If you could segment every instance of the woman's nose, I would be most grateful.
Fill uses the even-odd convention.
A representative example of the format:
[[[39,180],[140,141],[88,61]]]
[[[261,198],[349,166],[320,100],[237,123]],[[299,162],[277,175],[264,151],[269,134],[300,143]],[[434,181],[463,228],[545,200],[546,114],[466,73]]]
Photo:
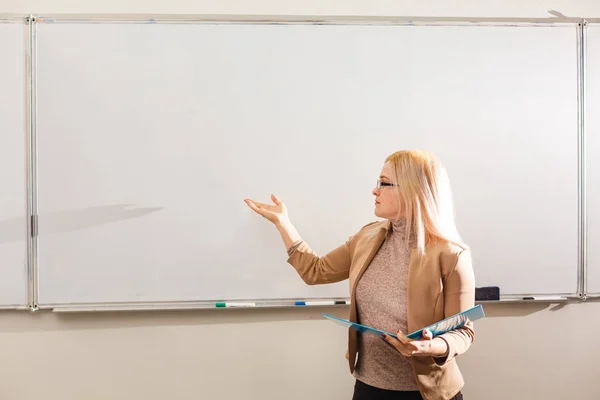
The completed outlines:
[[[379,194],[379,190],[378,188],[374,188],[372,192],[373,195],[378,196]]]

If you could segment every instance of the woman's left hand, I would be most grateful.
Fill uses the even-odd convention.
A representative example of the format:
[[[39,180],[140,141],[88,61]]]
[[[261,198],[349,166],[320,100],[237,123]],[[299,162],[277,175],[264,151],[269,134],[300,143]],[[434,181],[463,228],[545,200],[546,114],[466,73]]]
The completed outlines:
[[[400,331],[397,332],[398,339],[384,334],[383,339],[393,346],[396,350],[406,357],[421,356],[428,356],[441,357],[445,355],[448,351],[446,342],[443,339],[439,338],[434,339],[430,331],[428,330],[424,330],[421,338],[417,340],[411,339],[407,337]]]

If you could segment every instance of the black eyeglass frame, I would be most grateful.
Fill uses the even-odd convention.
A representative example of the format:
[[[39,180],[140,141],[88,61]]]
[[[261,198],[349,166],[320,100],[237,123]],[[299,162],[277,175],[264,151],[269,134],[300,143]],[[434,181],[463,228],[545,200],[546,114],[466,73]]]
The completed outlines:
[[[376,187],[377,189],[381,189],[383,187],[391,187],[398,186],[398,185],[386,182],[382,182],[381,180],[377,180],[377,184]]]

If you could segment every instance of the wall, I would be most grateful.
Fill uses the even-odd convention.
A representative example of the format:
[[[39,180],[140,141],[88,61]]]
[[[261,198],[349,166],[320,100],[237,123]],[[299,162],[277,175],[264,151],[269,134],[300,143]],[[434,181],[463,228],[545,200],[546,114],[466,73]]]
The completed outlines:
[[[345,357],[346,333],[340,328],[321,319],[320,312],[346,316],[347,307],[337,308],[278,310],[231,310],[73,314],[10,312],[0,313],[0,398],[8,400],[132,399],[225,399],[297,400],[306,398],[336,400],[351,399],[353,380],[348,373]],[[485,304],[488,319],[476,323],[477,339],[471,350],[459,360],[467,382],[464,391],[468,399],[599,399],[600,393],[596,360],[599,354],[595,332],[600,328],[600,302],[581,304]],[[477,16],[488,17],[548,17],[547,10],[556,10],[567,16],[600,17],[600,2],[596,0],[575,1],[571,0],[443,1],[335,0],[267,0],[257,1],[231,0],[209,1],[179,0],[91,1],[69,0],[0,0],[0,14],[83,13],[254,14],[329,15]]]
[[[398,1],[384,0],[245,0],[174,0],[170,1],[150,0],[91,0],[87,1],[73,0],[0,0],[0,12],[11,13],[152,13],[179,14],[239,14],[258,15],[262,14],[279,15],[390,15],[413,16],[447,16],[522,17],[549,17],[548,10],[555,10],[567,16],[586,17],[600,17],[600,3],[596,0],[530,0],[526,1],[514,0],[429,0],[425,1],[411,0]]]
[[[130,400],[223,399],[298,400],[305,399],[350,400],[353,383],[344,357],[346,335],[343,329],[322,319],[320,311],[345,316],[346,306],[338,309],[252,310],[230,310],[55,315],[49,312],[32,315],[27,312],[9,312],[0,314],[0,377],[0,398],[8,400],[42,399],[47,400]],[[567,398],[594,400],[599,398],[597,355],[600,303],[560,305],[530,304],[526,305],[486,304],[487,319],[476,322],[477,341],[459,361],[467,382],[464,392],[468,399],[536,399],[557,400]]]

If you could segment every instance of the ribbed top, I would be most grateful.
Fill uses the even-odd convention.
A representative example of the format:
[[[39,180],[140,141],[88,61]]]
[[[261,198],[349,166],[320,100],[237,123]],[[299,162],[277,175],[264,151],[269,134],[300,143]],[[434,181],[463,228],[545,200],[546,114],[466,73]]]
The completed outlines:
[[[394,221],[386,239],[359,281],[356,291],[356,300],[359,322],[395,334],[399,329],[407,335],[407,308],[406,310],[408,268],[413,240],[408,243],[405,239],[406,221],[403,219]],[[382,389],[410,391],[418,390],[410,360],[386,343],[381,338],[367,334],[358,334],[358,360],[354,376],[362,382]]]

